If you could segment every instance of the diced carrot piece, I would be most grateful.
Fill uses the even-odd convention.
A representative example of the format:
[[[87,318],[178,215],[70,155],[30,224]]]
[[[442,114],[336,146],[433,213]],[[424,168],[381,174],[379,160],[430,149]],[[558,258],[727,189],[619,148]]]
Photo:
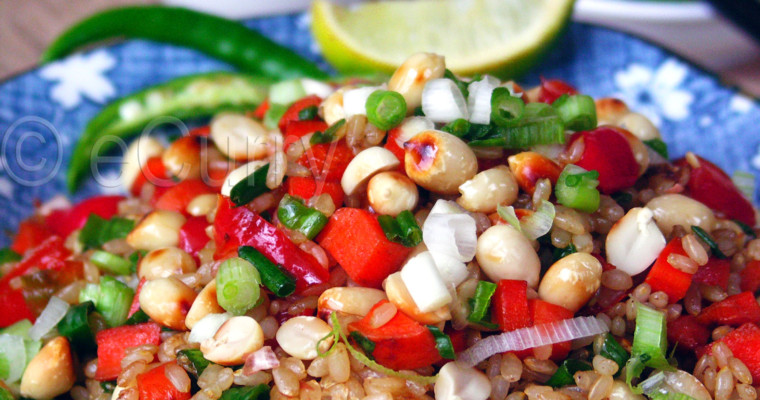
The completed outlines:
[[[177,361],[171,361],[158,366],[136,376],[139,398],[141,400],[188,400],[192,396],[188,386],[188,392],[180,392],[169,379],[166,374],[166,367],[170,365],[177,365]]]
[[[677,269],[668,263],[667,259],[670,254],[677,254],[686,256],[686,253],[682,246],[680,238],[673,238],[661,252],[648,274],[645,280],[651,287],[652,292],[661,291],[665,292],[668,296],[669,302],[674,303],[684,298],[689,287],[692,281],[692,274],[687,273]]]
[[[497,285],[497,288],[492,299],[492,315],[493,321],[497,323],[502,331],[506,332],[530,326],[531,324],[531,318],[530,311],[528,307],[527,290],[527,282],[523,280],[500,280]]]
[[[722,325],[730,325],[737,326],[748,322],[752,322],[756,323],[760,322],[760,306],[757,302],[752,292],[743,292],[738,294],[731,296],[717,303],[715,303],[702,310],[697,318],[699,322],[705,325],[715,323]]]
[[[98,359],[98,367],[95,375],[95,379],[101,381],[107,381],[117,378],[121,370],[121,360],[124,358],[127,348],[147,344],[160,345],[160,326],[151,322],[141,324],[121,326],[100,331],[96,334],[96,338]]]
[[[310,177],[294,177],[287,178],[286,183],[288,194],[299,197],[305,200],[312,198],[313,196],[325,193],[331,196],[336,208],[340,208],[343,204],[344,194],[342,187],[339,183],[330,181],[319,181]]]

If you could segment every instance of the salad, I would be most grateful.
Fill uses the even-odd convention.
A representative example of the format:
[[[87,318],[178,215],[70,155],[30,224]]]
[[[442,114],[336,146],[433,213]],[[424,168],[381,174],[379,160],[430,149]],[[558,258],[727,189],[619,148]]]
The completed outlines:
[[[447,70],[443,56],[421,52],[412,56],[383,84],[354,80],[341,87],[305,78],[273,84],[265,102],[245,112],[219,112],[209,123],[167,143],[151,137],[138,137],[125,153],[122,175],[128,196],[98,196],[73,205],[59,199],[45,204],[19,227],[12,246],[0,252],[0,399],[26,398],[119,399],[423,399],[450,400],[679,399],[754,400],[760,375],[760,243],[756,209],[726,174],[708,160],[692,153],[671,162],[656,126],[617,99],[587,97],[565,82],[547,79],[533,89],[487,76],[460,78]]]

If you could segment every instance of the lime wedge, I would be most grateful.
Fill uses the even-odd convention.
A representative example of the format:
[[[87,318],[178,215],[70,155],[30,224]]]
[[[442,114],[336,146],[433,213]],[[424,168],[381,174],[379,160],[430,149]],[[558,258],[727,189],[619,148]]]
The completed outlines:
[[[457,74],[491,73],[503,78],[515,77],[531,68],[549,48],[568,23],[574,0],[435,0],[371,2],[348,8],[337,5],[325,0],[316,0],[312,7],[312,31],[326,59],[340,72],[346,74],[361,74],[382,71],[390,74],[411,54],[423,51],[445,55],[447,67]]]

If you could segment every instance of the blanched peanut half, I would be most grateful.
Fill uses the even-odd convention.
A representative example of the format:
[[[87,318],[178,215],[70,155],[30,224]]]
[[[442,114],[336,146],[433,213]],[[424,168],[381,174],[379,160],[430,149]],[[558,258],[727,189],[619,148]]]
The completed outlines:
[[[268,164],[268,162],[264,160],[259,160],[250,162],[235,169],[230,172],[225,179],[220,191],[222,195],[229,197],[232,189],[235,185],[247,178],[251,174],[260,168]]]
[[[434,130],[427,130],[418,134],[405,143],[405,170],[408,176],[417,184],[433,192],[443,194],[457,194],[459,186],[476,175],[478,166],[475,154],[466,143],[457,137],[445,132]]]
[[[436,310],[429,312],[423,312],[418,308],[401,278],[400,273],[396,272],[388,276],[383,284],[384,289],[389,301],[405,314],[417,321],[424,324],[436,324],[451,319],[451,314],[448,306],[444,306]]]
[[[216,280],[213,279],[202,289],[193,302],[185,318],[185,324],[188,329],[192,329],[195,324],[208,314],[224,313],[225,311],[218,303],[217,299]]]
[[[595,102],[598,125],[616,125],[620,118],[621,118],[630,112],[626,104],[621,100],[614,98],[598,98]]]
[[[327,315],[334,311],[339,311],[343,313],[364,317],[375,304],[382,300],[386,299],[385,293],[381,290],[372,288],[356,287],[334,287],[324,291],[319,297],[318,302],[318,315]]]
[[[541,299],[550,303],[561,306],[575,312],[585,305],[598,289],[601,283],[602,267],[600,262],[593,255],[578,252],[567,256],[560,259],[551,266],[544,275],[539,286],[538,292]]]
[[[716,220],[713,211],[702,203],[689,197],[679,194],[666,194],[654,198],[647,203],[646,207],[652,210],[657,225],[665,235],[669,235],[675,225],[680,225],[688,230],[692,226],[698,226],[708,232],[712,231]]]
[[[408,210],[412,210],[416,207],[419,197],[418,190],[416,184],[407,177],[401,173],[388,171],[389,172],[382,172],[372,177],[369,181],[367,189],[368,200],[374,211],[380,214],[395,216],[404,211]]]
[[[363,150],[352,159],[346,168],[341,180],[341,186],[347,195],[353,195],[359,187],[370,178],[377,173],[394,169],[399,165],[399,161],[393,153],[382,147],[375,146]]]
[[[196,292],[175,277],[170,277],[147,281],[143,286],[140,292],[139,298],[140,308],[152,319],[156,322],[164,326],[178,331],[182,331],[186,330],[185,319],[187,313],[196,297]]]
[[[215,209],[216,209],[217,205],[218,198],[216,194],[202,194],[192,199],[188,204],[186,208],[187,213],[193,216],[205,216]]]
[[[485,374],[475,368],[466,366],[458,361],[451,361],[444,365],[440,371],[434,387],[435,400],[485,400],[491,395],[491,382]]]
[[[286,353],[301,360],[313,360],[318,356],[317,347],[318,342],[332,332],[332,328],[325,322],[319,318],[308,316],[297,316],[284,322],[277,331],[276,335],[276,339],[279,344]],[[332,343],[332,339],[327,339],[320,344],[321,351],[326,351]]]
[[[617,125],[629,131],[642,141],[662,138],[658,129],[648,118],[641,114],[637,113],[628,113],[617,120]]]
[[[645,396],[639,394],[635,394],[627,384],[623,381],[615,380],[612,385],[612,389],[608,396],[608,400],[646,400]]]
[[[499,205],[511,205],[517,199],[518,191],[518,187],[516,179],[507,166],[502,165],[483,171],[477,174],[471,179],[459,186],[459,192],[463,195],[457,199],[457,203],[469,211],[474,212],[490,213],[495,212]]]
[[[350,86],[343,87],[334,92],[322,101],[319,107],[319,113],[328,126],[330,126],[342,119],[346,118],[343,102],[344,102],[344,93],[353,88]]]
[[[140,136],[131,143],[124,155],[121,171],[121,179],[124,187],[129,190],[142,168],[147,162],[149,158],[161,155],[164,150],[163,145],[155,138],[147,136]]]
[[[526,280],[529,286],[535,288],[539,283],[540,263],[538,256],[531,243],[525,236],[510,225],[496,225],[487,229],[477,240],[476,258],[482,270],[492,281],[496,282],[501,279]]]
[[[21,380],[20,391],[23,396],[36,399],[49,399],[67,392],[71,389],[76,380],[73,366],[70,346],[68,340],[64,337],[57,337],[45,345],[40,351],[28,364]]]
[[[264,339],[263,332],[257,321],[250,317],[244,316],[237,316],[231,318],[222,325],[213,337],[202,342],[200,348],[205,358],[220,365],[229,366],[242,364],[247,355],[260,349],[263,345]]]
[[[179,178],[180,180],[200,178],[201,154],[201,147],[196,137],[192,136],[184,136],[174,141],[162,154],[162,162],[171,176]]]
[[[210,124],[210,136],[217,148],[224,154],[230,158],[237,160],[251,160],[260,159],[266,157],[270,142],[270,137],[266,128],[260,123],[243,115],[230,113],[222,113],[213,118]]]
[[[176,247],[168,247],[150,251],[140,262],[137,273],[138,277],[150,280],[169,277],[178,274],[195,272],[197,268],[195,261],[188,253]]]
[[[665,238],[653,220],[654,215],[649,208],[632,208],[624,217],[617,221],[608,234],[605,246],[608,261],[620,269],[633,276],[645,271],[657,257],[666,244]]]
[[[167,247],[177,246],[179,242],[179,231],[186,220],[184,216],[179,212],[163,210],[158,210],[150,213],[138,223],[134,230],[128,234],[126,239],[129,245],[138,250],[154,250]]]
[[[399,93],[404,97],[407,107],[407,114],[411,114],[414,110],[421,105],[422,92],[426,83],[433,79],[438,79],[443,77],[445,72],[445,60],[443,56],[431,53],[416,53],[411,56],[395,71],[388,84],[388,89]]]

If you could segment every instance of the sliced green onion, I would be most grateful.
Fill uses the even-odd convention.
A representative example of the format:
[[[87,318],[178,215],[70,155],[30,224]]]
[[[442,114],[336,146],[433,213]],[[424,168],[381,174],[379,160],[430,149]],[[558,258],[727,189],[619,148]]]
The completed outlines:
[[[655,152],[661,156],[666,160],[669,159],[669,155],[667,145],[665,142],[660,139],[654,138],[656,139],[645,140],[642,142]]]
[[[745,234],[754,238],[756,235],[753,229],[749,226],[741,221],[734,219],[732,221],[737,224],[740,228]]]
[[[524,218],[520,221],[523,234],[533,241],[547,234],[551,229],[556,214],[556,210],[554,206],[550,201],[542,200],[539,204],[535,212]]]
[[[747,172],[736,170],[732,175],[732,181],[737,188],[744,194],[747,199],[753,199],[755,195],[755,176]]]
[[[418,245],[422,240],[422,231],[413,215],[408,209],[399,214],[396,218],[386,215],[379,216],[378,220],[384,232],[387,239],[393,242],[402,244],[406,247],[413,247]]]
[[[27,363],[27,358],[24,340],[21,336],[8,334],[0,334],[0,380],[10,383],[15,382],[20,379]]]
[[[562,119],[565,125],[565,129],[575,131],[581,131],[596,128],[597,124],[596,106],[592,97],[585,95],[568,95],[564,94],[551,104]]]
[[[270,191],[266,184],[266,179],[270,164],[266,164],[257,169],[245,178],[233,186],[230,192],[230,200],[237,206],[245,205],[257,197]]]
[[[639,377],[643,372],[645,367],[667,370],[673,369],[666,359],[667,343],[666,329],[667,329],[665,314],[637,302],[636,305],[636,321],[631,356],[626,364],[626,382],[632,387],[632,380]]]
[[[364,354],[368,356],[371,360],[374,360],[373,352],[374,352],[376,346],[374,342],[368,338],[357,331],[352,331],[350,334],[351,338],[361,347],[364,352]]]
[[[318,107],[316,106],[308,106],[310,107],[306,107],[299,111],[298,115],[298,119],[301,121],[305,121],[312,120],[316,118],[318,114]]]
[[[427,327],[433,336],[435,340],[437,349],[441,357],[445,359],[456,359],[456,357],[451,339],[448,335],[444,333],[437,327],[432,325],[428,325]]]
[[[211,362],[204,357],[200,349],[183,349],[178,352],[178,358],[182,365],[188,365],[192,366],[193,371],[196,376],[200,376],[203,372],[211,363]],[[181,362],[186,361],[188,362]]]
[[[236,387],[225,390],[219,400],[269,400],[270,388],[267,384],[261,384],[254,386]]]
[[[134,291],[125,284],[109,276],[102,276],[99,285],[100,291],[98,301],[95,302],[95,307],[111,327],[119,326],[124,324],[127,318],[132,301],[134,297]]]
[[[690,226],[695,235],[711,248],[712,254],[721,259],[728,258],[720,249],[717,244],[712,238],[705,230],[698,226]]]
[[[305,235],[307,238],[312,239],[322,230],[329,220],[324,214],[317,210],[304,205],[301,200],[291,196],[285,195],[280,203],[277,213],[279,221],[287,228],[298,231]]]
[[[469,131],[466,137],[469,140],[476,140],[483,139],[489,137],[493,133],[493,128],[491,125],[477,124],[471,123]]]
[[[523,117],[526,107],[524,102],[519,98],[511,95],[509,89],[502,87],[498,87],[493,90],[491,98],[491,122],[496,125],[502,127],[508,127],[515,126]]]
[[[9,391],[2,387],[0,387],[0,400],[14,400],[14,398],[12,394]]]
[[[98,267],[108,272],[118,275],[129,275],[132,271],[132,263],[125,259],[114,254],[100,250],[95,250],[90,257],[90,261]]]
[[[243,315],[250,309],[254,307],[260,296],[260,288],[261,280],[259,272],[251,263],[241,258],[230,258],[221,263],[218,270],[216,278],[217,288],[217,300],[220,306],[226,310],[236,315]]]
[[[515,149],[532,147],[537,145],[552,144],[564,144],[566,140],[563,121],[549,104],[540,103],[531,103],[525,106],[524,117],[513,126],[496,126],[486,137],[467,143],[471,146],[479,147],[483,146],[490,147],[498,146]]]
[[[295,291],[296,285],[295,279],[282,269],[273,263],[261,253],[254,248],[249,246],[241,246],[238,250],[238,255],[251,264],[257,269],[262,283],[273,293],[279,297],[286,297],[290,295]]]
[[[72,347],[76,353],[82,356],[94,353],[96,349],[95,339],[89,324],[88,314],[94,309],[94,304],[90,301],[86,301],[70,308],[62,320],[58,323],[57,328],[60,334],[68,339]]]
[[[460,118],[453,121],[447,124],[440,129],[445,132],[446,132],[458,137],[463,138],[469,135],[472,124],[465,119]]]
[[[344,125],[345,125],[346,119],[341,119],[329,127],[323,132],[315,132],[310,139],[310,144],[313,145],[333,142],[335,140],[335,136],[338,130]]]
[[[556,388],[574,384],[574,374],[579,371],[589,371],[593,369],[592,365],[586,361],[574,359],[566,359],[559,367],[557,370],[546,383],[546,385]]]
[[[85,224],[81,230],[78,237],[85,250],[93,248],[98,248],[107,242],[116,239],[121,239],[126,238],[129,233],[134,229],[135,223],[133,220],[116,217],[106,220],[95,214],[90,214]]]
[[[554,248],[553,251],[553,261],[555,262],[562,258],[563,258],[569,255],[577,252],[577,248],[574,244],[570,243],[569,245],[563,248]]]
[[[469,95],[468,87],[468,83],[460,80],[453,72],[448,69],[446,69],[444,74],[444,78],[450,79],[454,82],[462,94],[465,99],[467,99]],[[473,76],[471,81],[475,81],[480,80]]]
[[[596,188],[600,182],[598,180],[599,174],[596,170],[588,171],[575,165],[569,164],[563,170],[558,179],[555,189],[555,195],[559,203],[567,207],[590,213],[595,211],[599,208],[600,200],[600,193]]]
[[[368,121],[382,130],[388,130],[400,124],[406,116],[406,102],[403,96],[399,93],[394,91],[376,90],[370,94],[365,103],[366,113]]]
[[[269,100],[270,104],[288,105],[306,96],[306,92],[300,79],[293,79],[291,80],[281,81],[270,86],[269,91]]]
[[[24,319],[17,322],[7,327],[0,329],[0,334],[7,334],[19,336],[26,339],[30,339],[29,334],[30,329],[33,325],[28,319]]]
[[[137,308],[139,309],[134,313],[126,320],[125,325],[134,325],[142,323],[147,322],[151,319],[150,318],[141,308]]]
[[[4,248],[0,250],[0,265],[10,262],[14,262],[22,260],[22,256],[9,248]]]
[[[289,107],[289,105],[279,104],[270,102],[269,108],[267,110],[264,114],[263,123],[268,129],[274,129],[278,128],[278,124],[281,119]]]
[[[601,335],[596,338],[594,344],[595,353],[605,357],[616,362],[619,367],[619,371],[622,370],[629,358],[629,354],[617,341],[609,332],[608,334]]]
[[[477,323],[481,323],[486,318],[493,294],[495,293],[497,285],[491,282],[483,281],[479,281],[474,295],[472,299],[472,310],[467,319],[472,322]]]
[[[499,216],[513,227],[519,231],[522,232],[521,224],[519,219],[516,215],[516,213],[513,206],[503,206],[499,205],[501,206],[497,206],[497,212]]]

